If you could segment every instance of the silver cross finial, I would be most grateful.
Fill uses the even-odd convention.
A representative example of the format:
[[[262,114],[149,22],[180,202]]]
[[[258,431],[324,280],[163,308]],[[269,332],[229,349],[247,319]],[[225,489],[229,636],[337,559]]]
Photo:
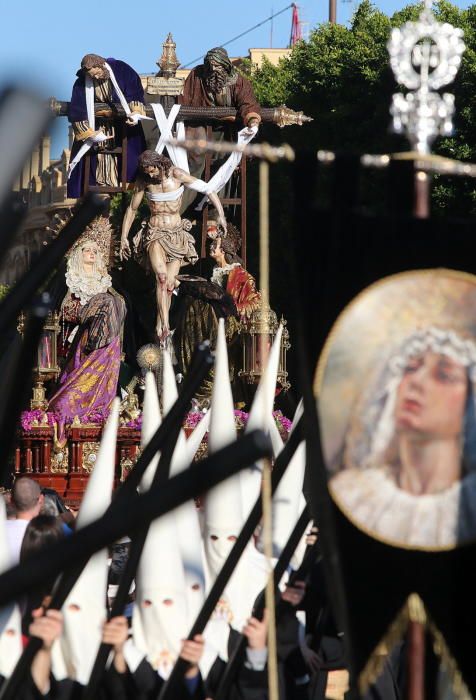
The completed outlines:
[[[406,87],[409,91],[406,95],[399,93],[394,94],[390,111],[393,118],[393,130],[398,133],[405,133],[416,151],[429,154],[431,143],[437,135],[448,135],[452,133],[452,118],[454,111],[454,95],[447,93],[440,94],[436,91],[454,80],[461,62],[461,57],[465,47],[463,40],[463,31],[454,27],[448,23],[441,23],[436,20],[431,8],[432,0],[424,0],[424,7],[417,22],[406,22],[401,28],[393,29],[387,46],[390,56],[390,62],[396,81]]]

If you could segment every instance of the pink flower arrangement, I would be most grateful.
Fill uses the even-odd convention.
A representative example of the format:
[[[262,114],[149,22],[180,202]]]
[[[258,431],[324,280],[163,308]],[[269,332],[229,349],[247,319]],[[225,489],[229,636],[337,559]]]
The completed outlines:
[[[30,431],[35,427],[42,425],[46,425],[43,418],[46,414],[48,426],[52,426],[54,422],[58,422],[59,418],[54,412],[45,412],[39,409],[24,411],[21,415],[21,426],[24,431]],[[286,440],[293,423],[279,410],[272,413],[281,436]],[[205,414],[199,411],[192,411],[187,414],[184,423],[184,428],[195,429]],[[102,425],[108,417],[101,411],[96,411],[84,416],[81,421],[83,424],[90,423]],[[238,428],[242,428],[246,426],[249,415],[248,413],[240,410],[234,410],[235,421]],[[125,427],[132,428],[136,430],[140,430],[142,426],[142,413],[136,418],[125,423]]]
[[[45,412],[40,409],[34,409],[36,410],[23,411],[21,415],[21,426],[24,431],[30,431],[34,427],[46,425],[44,422],[43,423],[45,414],[47,418],[47,426],[51,426],[58,420],[58,416],[53,412]]]
[[[92,424],[103,424],[107,419],[109,412],[105,412],[101,410],[97,411],[93,411],[90,413],[83,416],[80,423],[85,424],[89,423]]]
[[[140,430],[142,427],[142,412],[137,418],[129,420],[129,421],[125,423],[125,427],[132,428],[136,430]]]
[[[272,413],[281,436],[286,440],[293,422],[291,421],[283,415],[282,411],[279,410]],[[203,417],[203,413],[198,411],[188,412],[184,424],[184,428],[195,429]],[[239,428],[246,426],[249,417],[249,413],[239,410],[234,410],[235,418],[235,422]]]
[[[186,415],[184,423],[184,428],[195,429],[205,414],[200,411],[191,411]]]
[[[292,425],[292,421],[283,415],[282,411],[278,410],[273,412],[273,416],[279,431],[282,437],[287,438],[291,429]]]

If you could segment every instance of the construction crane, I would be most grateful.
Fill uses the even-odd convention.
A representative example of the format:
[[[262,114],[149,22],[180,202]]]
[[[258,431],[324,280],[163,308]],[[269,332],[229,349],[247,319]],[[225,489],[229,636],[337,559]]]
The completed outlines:
[[[292,10],[292,19],[290,39],[289,43],[289,47],[292,48],[298,41],[302,39],[301,23],[299,19],[299,11],[298,6],[294,3],[291,4]]]

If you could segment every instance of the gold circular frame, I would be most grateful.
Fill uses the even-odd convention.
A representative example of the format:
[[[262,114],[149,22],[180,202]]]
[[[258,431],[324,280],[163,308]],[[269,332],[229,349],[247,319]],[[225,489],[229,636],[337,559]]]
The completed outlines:
[[[314,391],[318,404],[324,459],[328,474],[329,491],[336,505],[357,528],[369,536],[388,545],[402,549],[434,552],[452,550],[476,540],[476,530],[473,538],[459,541],[455,535],[455,543],[447,546],[432,546],[408,544],[401,540],[387,538],[365,525],[340,499],[332,488],[332,477],[348,468],[338,460],[343,453],[353,420],[353,412],[369,382],[369,376],[376,376],[375,364],[376,360],[383,366],[382,356],[388,354],[389,347],[394,348],[412,332],[424,326],[443,326],[472,337],[476,343],[476,276],[461,271],[439,268],[426,270],[414,270],[386,277],[364,289],[340,313],[327,338],[317,364],[314,380]]]

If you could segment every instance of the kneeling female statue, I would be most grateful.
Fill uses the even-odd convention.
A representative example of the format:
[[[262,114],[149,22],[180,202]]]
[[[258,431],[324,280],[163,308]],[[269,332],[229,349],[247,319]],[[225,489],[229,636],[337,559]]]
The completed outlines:
[[[49,410],[59,415],[59,441],[64,441],[64,424],[71,423],[76,416],[83,422],[103,420],[107,417],[112,401],[116,394],[120,366],[122,333],[126,310],[124,299],[113,289],[111,278],[107,271],[106,263],[110,237],[110,223],[102,217],[92,224],[69,254],[67,260],[66,283],[68,291],[61,305],[61,314],[63,329],[63,344],[69,345],[65,366],[59,379],[59,386],[49,402]]]

